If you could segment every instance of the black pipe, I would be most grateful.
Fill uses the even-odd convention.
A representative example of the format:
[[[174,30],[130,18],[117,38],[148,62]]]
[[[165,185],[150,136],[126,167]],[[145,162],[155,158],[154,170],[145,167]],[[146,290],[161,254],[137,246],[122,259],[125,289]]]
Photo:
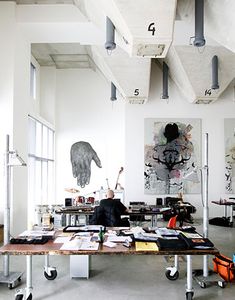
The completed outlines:
[[[163,63],[163,90],[162,99],[167,99],[169,98],[168,91],[168,73],[169,69],[167,64],[164,61]]]
[[[115,40],[115,29],[114,25],[110,19],[108,18],[110,17],[106,17],[106,38],[105,49],[108,49],[106,50],[111,51],[115,49],[116,48],[116,44],[114,40]]]
[[[214,89],[219,89],[218,76],[218,58],[215,54],[212,59],[212,84],[211,88]]]
[[[204,0],[195,0],[195,33],[194,46],[199,47],[201,47],[205,45],[204,32]]]

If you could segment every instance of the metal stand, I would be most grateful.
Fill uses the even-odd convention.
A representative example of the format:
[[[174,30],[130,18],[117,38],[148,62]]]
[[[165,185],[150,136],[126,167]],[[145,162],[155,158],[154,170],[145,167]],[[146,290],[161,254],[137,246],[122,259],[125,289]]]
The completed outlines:
[[[8,244],[10,241],[10,214],[11,182],[11,169],[14,165],[10,163],[10,155],[14,154],[20,163],[20,165],[26,165],[23,161],[18,155],[16,151],[9,151],[9,135],[7,135],[6,138],[6,148],[4,168],[5,176],[5,195],[4,218],[4,245]],[[7,284],[10,289],[13,288],[18,285],[21,281],[22,272],[10,272],[9,270],[10,256],[8,255],[4,255],[3,260],[3,272],[0,272],[0,283],[4,283]]]
[[[186,300],[192,300],[193,298],[194,292],[192,284],[192,259],[191,255],[187,255],[187,277],[186,294]]]
[[[32,286],[32,255],[27,255],[26,258],[26,266],[27,270],[26,275],[26,288],[18,289],[16,292],[15,296],[15,300],[31,300],[33,299],[32,292],[33,287]]]
[[[208,196],[208,179],[209,175],[208,160],[208,133],[206,133],[205,136],[205,158],[204,156],[205,163],[204,167],[201,170],[201,177],[202,191],[203,213],[203,236],[204,238],[208,238],[208,231],[209,217]],[[193,277],[198,284],[199,284],[201,288],[205,288],[209,285],[217,285],[222,288],[226,287],[225,286],[225,281],[221,280],[209,280],[209,276],[210,276],[215,273],[212,271],[208,271],[208,255],[204,255],[203,258],[203,269],[201,270],[194,270],[193,273]],[[204,178],[202,172],[204,169]]]

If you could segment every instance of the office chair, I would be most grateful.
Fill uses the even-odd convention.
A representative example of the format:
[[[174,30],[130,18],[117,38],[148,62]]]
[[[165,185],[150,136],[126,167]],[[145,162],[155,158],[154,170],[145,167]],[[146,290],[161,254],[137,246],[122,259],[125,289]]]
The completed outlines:
[[[102,225],[106,227],[116,227],[123,226],[128,227],[130,226],[129,222],[127,218],[121,219],[120,217],[112,207],[109,208],[105,207],[98,206],[94,208],[94,213],[90,221],[90,224],[93,225]]]
[[[173,229],[177,227],[176,225],[177,221],[178,215],[174,215],[176,216],[171,217],[169,221],[168,220],[167,228]]]

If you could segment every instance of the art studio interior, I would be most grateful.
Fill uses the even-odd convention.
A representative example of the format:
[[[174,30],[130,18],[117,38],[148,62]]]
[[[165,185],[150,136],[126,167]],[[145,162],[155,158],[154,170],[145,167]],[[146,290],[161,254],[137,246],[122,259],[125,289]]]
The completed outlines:
[[[165,300],[172,296],[177,300],[234,298],[235,262],[235,93],[235,18],[235,2],[230,0],[16,0],[0,1],[0,196],[0,298],[5,300],[58,299],[113,299],[134,300],[152,298]],[[58,230],[91,226],[95,211],[110,190],[114,191],[114,199],[126,207],[125,218],[129,221],[132,239],[137,229],[149,228],[148,237],[159,239],[158,228],[168,227],[172,217],[176,217],[174,228],[192,228],[203,240],[214,245],[203,248],[167,250],[156,242],[158,249],[132,249],[134,241],[125,239],[121,245],[101,244],[101,237],[96,249],[78,256],[72,244],[49,246],[29,244],[19,245],[10,242],[26,231],[53,231]],[[232,261],[227,275],[216,269],[215,257],[223,255]],[[8,275],[16,271],[21,275],[11,281]],[[201,270],[200,281],[195,274],[194,269]],[[36,253],[33,249],[45,249]]]

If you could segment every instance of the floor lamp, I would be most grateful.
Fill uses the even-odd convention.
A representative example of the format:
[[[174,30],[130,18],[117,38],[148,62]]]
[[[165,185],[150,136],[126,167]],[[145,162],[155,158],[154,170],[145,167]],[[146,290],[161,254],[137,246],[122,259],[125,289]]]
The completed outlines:
[[[201,192],[201,196],[203,208],[203,236],[204,238],[208,238],[208,225],[209,219],[208,221],[209,216],[208,211],[209,211],[208,206],[208,180],[209,174],[208,169],[209,171],[208,164],[208,133],[205,133],[205,137],[204,144],[205,142],[204,157],[204,166],[200,168],[196,167],[190,172],[184,175],[183,179],[188,181],[199,182],[198,177],[198,172],[200,172]],[[206,254],[203,259],[203,276],[206,277],[208,276],[208,259]]]
[[[6,135],[6,148],[4,164],[5,189],[4,218],[4,246],[10,242],[10,208],[11,192],[12,178],[11,174],[13,166],[26,166],[26,164],[22,158],[18,154],[16,150],[10,151],[9,148],[9,135]],[[20,280],[21,280],[22,272],[10,272],[9,269],[10,258],[9,255],[4,255],[3,260],[3,272],[0,272],[0,283],[4,283],[8,284],[8,287],[11,288],[15,287]]]
[[[197,171],[200,171],[201,191],[201,195],[203,207],[203,236],[204,238],[208,238],[209,217],[208,194],[209,171],[208,162],[208,133],[205,133],[204,145],[204,166],[201,168],[196,168],[191,172],[185,175],[185,180],[190,180],[190,176],[192,178],[196,176]],[[208,255],[204,255],[203,258],[203,269],[194,270],[193,273],[194,278],[197,282],[202,288],[205,288],[208,282],[211,284],[218,284],[218,286],[223,287],[224,287],[224,282],[220,280],[216,281],[208,281],[206,280],[212,272],[211,271],[209,275],[208,259]],[[200,279],[199,276],[203,276]]]

